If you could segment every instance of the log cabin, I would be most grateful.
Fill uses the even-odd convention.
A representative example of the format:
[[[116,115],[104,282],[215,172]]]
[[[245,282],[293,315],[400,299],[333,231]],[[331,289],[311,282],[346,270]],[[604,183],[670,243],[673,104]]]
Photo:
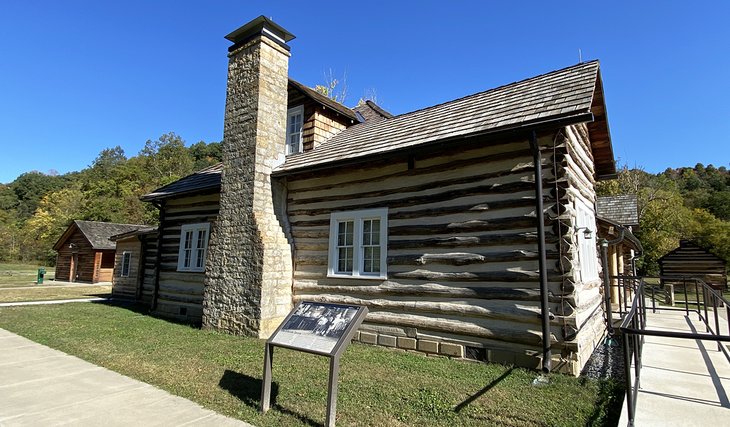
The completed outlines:
[[[294,304],[301,300],[367,305],[370,311],[356,338],[360,342],[415,351],[578,374],[605,332],[601,292],[600,266],[596,247],[595,182],[616,174],[598,61],[590,61],[405,114],[392,115],[369,100],[351,110],[288,78],[291,32],[261,16],[228,35],[230,46],[222,162],[141,197],[161,210],[155,257],[156,279],[142,287],[151,291],[151,304],[159,313],[201,323],[206,328],[266,338],[275,330]]]
[[[65,231],[52,248],[57,251],[56,269],[55,280],[74,282],[86,282],[95,283],[112,281],[115,262],[115,242],[109,240],[112,236],[141,228],[143,225],[111,223],[92,221],[75,220]]]
[[[685,279],[698,278],[717,290],[726,290],[728,286],[726,261],[700,246],[697,242],[687,239],[681,239],[678,247],[658,259],[662,287],[666,284],[685,285]]]
[[[142,286],[145,276],[146,254],[152,254],[153,248],[148,247],[149,236],[156,236],[156,227],[141,227],[134,230],[111,236],[110,240],[116,244],[115,250],[114,267],[112,279],[112,295],[116,298],[126,298],[138,300],[142,300]]]

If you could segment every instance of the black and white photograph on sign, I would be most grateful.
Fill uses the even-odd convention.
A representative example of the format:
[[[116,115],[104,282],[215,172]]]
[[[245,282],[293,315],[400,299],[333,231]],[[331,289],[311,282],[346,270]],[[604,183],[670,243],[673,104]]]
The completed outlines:
[[[348,306],[320,303],[302,302],[277,334],[273,338],[271,342],[277,344],[282,344],[310,350],[329,353],[340,339],[360,308],[356,306]]]

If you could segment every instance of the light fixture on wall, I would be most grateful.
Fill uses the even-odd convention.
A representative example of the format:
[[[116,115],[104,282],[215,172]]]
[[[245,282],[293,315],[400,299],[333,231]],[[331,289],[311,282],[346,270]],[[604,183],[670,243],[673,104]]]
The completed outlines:
[[[68,247],[68,248],[73,250],[74,249],[76,248],[76,244],[74,243],[70,243]]]
[[[591,239],[593,235],[593,231],[590,228],[586,227],[576,227],[575,229],[575,233],[578,233],[582,231],[583,235],[585,239]]]

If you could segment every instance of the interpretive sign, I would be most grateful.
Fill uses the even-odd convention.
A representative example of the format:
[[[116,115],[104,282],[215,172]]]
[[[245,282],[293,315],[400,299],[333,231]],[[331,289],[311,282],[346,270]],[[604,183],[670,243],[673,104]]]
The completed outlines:
[[[357,315],[357,313],[365,307],[357,306],[306,302],[301,302],[292,312],[270,339],[269,342],[275,345],[317,353],[331,355],[333,350]]]
[[[266,343],[261,403],[261,412],[265,413],[269,409],[271,388],[271,368],[273,361],[273,347],[276,346],[330,357],[329,389],[326,426],[334,426],[336,408],[337,382],[339,367],[339,359],[367,314],[368,310],[366,306],[336,304],[302,301],[293,309]]]

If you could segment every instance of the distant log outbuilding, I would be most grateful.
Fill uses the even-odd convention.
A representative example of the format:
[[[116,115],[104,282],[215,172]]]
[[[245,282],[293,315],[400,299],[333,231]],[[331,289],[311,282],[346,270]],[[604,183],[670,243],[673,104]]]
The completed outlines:
[[[665,255],[659,259],[660,270],[662,277],[677,277],[677,282],[681,282],[683,278],[699,278],[715,288],[720,288],[727,289],[727,270],[725,261],[704,249],[694,242],[689,240],[680,240],[680,246]],[[672,280],[663,278],[662,283],[675,282]]]

